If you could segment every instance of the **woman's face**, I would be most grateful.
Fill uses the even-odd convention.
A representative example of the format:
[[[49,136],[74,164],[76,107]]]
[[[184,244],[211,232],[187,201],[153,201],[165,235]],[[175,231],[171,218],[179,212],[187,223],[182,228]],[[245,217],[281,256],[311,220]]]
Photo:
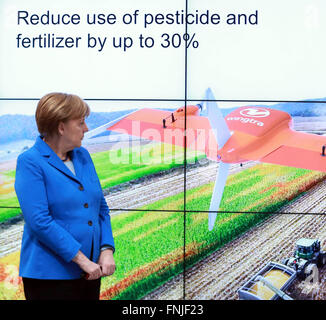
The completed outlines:
[[[68,149],[72,149],[81,146],[82,140],[84,136],[84,133],[88,131],[88,128],[83,117],[79,119],[72,119],[65,122],[60,123],[59,128],[63,141],[65,145]]]

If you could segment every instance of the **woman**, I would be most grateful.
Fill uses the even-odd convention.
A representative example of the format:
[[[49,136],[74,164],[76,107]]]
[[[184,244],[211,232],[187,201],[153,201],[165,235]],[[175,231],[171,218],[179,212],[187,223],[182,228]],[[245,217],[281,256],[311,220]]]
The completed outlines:
[[[99,180],[91,158],[87,150],[80,145],[85,132],[89,130],[84,122],[90,111],[89,106],[81,99],[75,95],[61,93],[51,93],[46,95],[39,101],[35,116],[38,129],[40,133],[34,146],[19,156],[17,162],[15,188],[25,222],[21,251],[19,273],[23,279],[24,291],[27,300],[42,299],[99,299],[101,277],[111,275],[115,270],[113,255],[115,249],[110,220],[109,209],[104,198]]]

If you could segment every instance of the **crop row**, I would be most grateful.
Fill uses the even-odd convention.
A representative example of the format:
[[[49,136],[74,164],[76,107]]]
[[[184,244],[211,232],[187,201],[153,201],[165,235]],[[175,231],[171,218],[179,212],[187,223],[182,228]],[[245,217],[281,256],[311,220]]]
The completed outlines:
[[[112,225],[116,246],[115,259],[118,267],[114,275],[103,279],[101,295],[102,299],[138,299],[171,277],[181,272],[184,266],[188,267],[217,249],[269,216],[270,212],[281,209],[284,204],[294,199],[317,183],[325,179],[326,174],[306,170],[261,164],[230,176],[227,183],[221,205],[221,209],[228,212],[218,213],[217,222],[213,230],[209,233],[207,213],[200,212],[208,209],[213,187],[213,183],[208,184],[186,191],[186,207],[188,211],[184,214],[184,193],[168,197],[140,208],[145,211],[123,213],[112,217]],[[172,208],[181,212],[163,212]],[[0,266],[4,267],[4,262],[0,259]],[[0,296],[3,284],[0,280]],[[260,211],[260,213],[251,213],[251,211]],[[10,263],[8,255],[6,263]],[[11,295],[17,297],[16,292]],[[161,212],[152,210],[164,210]],[[233,213],[239,211],[244,213]],[[186,246],[184,251],[184,242]]]

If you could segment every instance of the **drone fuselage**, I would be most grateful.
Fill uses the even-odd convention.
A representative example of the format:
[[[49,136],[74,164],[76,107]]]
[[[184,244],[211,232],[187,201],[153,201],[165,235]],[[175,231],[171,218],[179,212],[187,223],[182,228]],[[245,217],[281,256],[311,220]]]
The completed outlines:
[[[222,161],[228,163],[242,163],[253,159],[258,160],[279,146],[281,141],[289,135],[289,131],[292,131],[292,117],[286,112],[265,108],[247,107],[243,107],[235,110],[225,117],[226,122],[231,132],[231,137],[221,149],[218,149],[217,158]]]

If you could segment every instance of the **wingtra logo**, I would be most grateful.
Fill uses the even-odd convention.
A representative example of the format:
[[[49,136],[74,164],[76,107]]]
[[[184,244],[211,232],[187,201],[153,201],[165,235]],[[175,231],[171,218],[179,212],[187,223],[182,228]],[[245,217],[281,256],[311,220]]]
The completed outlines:
[[[241,109],[240,113],[242,116],[249,117],[260,118],[267,117],[271,114],[270,113],[268,110],[261,108],[247,108],[242,110]]]

